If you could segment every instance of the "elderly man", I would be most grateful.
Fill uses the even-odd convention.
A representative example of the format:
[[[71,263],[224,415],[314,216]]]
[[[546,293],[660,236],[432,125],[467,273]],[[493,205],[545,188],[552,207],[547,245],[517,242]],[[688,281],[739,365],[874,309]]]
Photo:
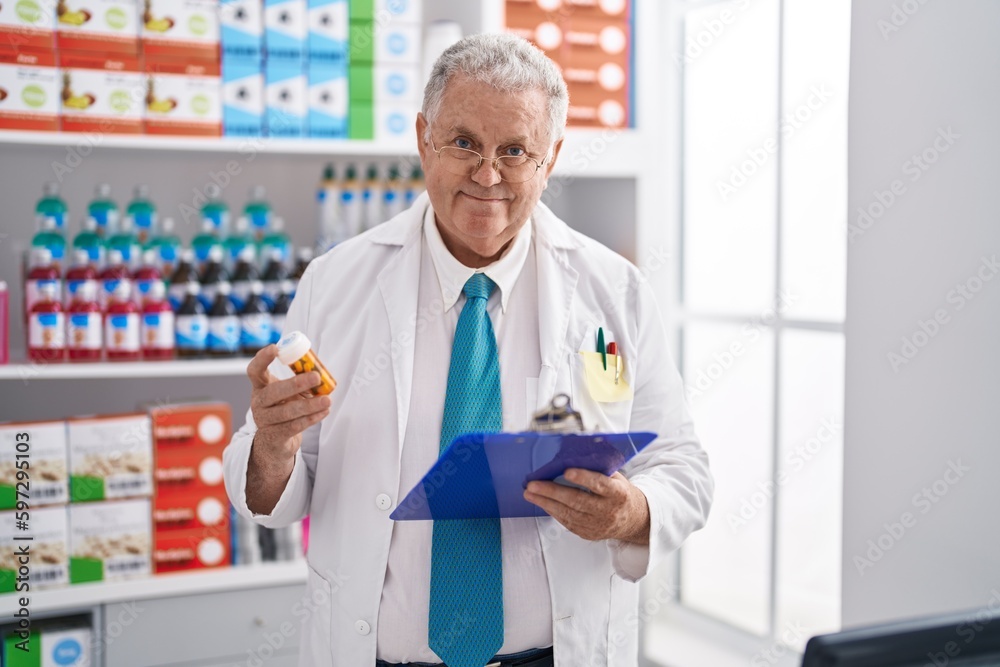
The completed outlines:
[[[329,397],[302,397],[319,379],[314,373],[279,382],[266,370],[276,353],[273,346],[261,351],[247,368],[252,388],[250,415],[225,452],[226,485],[237,511],[265,526],[283,526],[310,514],[312,527],[301,664],[351,667],[446,663],[448,667],[636,665],[638,650],[636,613],[640,579],[706,521],[713,489],[706,458],[693,432],[655,299],[635,267],[599,244],[573,231],[539,201],[560,151],[568,104],[566,87],[555,65],[529,43],[509,35],[475,35],[449,48],[434,65],[415,132],[428,190],[411,209],[313,260],[302,280],[286,326],[306,332],[319,356],[343,384]],[[659,437],[613,477],[581,469],[566,471],[566,478],[590,492],[551,482],[531,482],[524,497],[548,512],[544,518],[392,522],[388,516],[454,437],[466,431],[525,431],[532,413],[560,392],[569,395],[591,429],[653,431]],[[626,390],[609,397],[589,383],[581,351],[594,352],[598,327],[618,346]]]

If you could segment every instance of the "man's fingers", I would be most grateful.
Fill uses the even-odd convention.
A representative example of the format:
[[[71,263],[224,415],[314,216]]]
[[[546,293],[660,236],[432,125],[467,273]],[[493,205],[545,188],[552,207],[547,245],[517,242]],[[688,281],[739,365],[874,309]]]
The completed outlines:
[[[548,499],[556,502],[578,512],[593,513],[600,510],[594,505],[599,501],[592,494],[554,482],[534,481],[528,484],[527,491],[532,495]]]
[[[265,347],[258,351],[250,362],[247,367],[247,375],[252,385],[256,389],[267,387],[271,380],[271,376],[268,371],[268,367],[277,356],[277,346],[272,344]]]
[[[273,382],[255,392],[256,396],[256,408],[265,409],[302,394],[311,395],[308,390],[320,384],[321,379],[318,373],[314,371],[298,375],[290,379]]]
[[[329,408],[288,421],[266,427],[257,431],[261,433],[268,439],[275,442],[286,442],[297,435],[324,419],[330,412]]]
[[[330,396],[319,396],[301,400],[290,401],[270,407],[260,409],[255,417],[258,421],[258,425],[271,426],[293,421],[299,418],[329,409],[331,404]]]

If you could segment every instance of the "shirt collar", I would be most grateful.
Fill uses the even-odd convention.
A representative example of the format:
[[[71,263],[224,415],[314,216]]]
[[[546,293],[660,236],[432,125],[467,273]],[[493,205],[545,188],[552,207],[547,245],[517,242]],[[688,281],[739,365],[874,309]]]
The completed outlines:
[[[532,222],[530,218],[521,229],[503,255],[495,262],[478,270],[467,267],[454,257],[446,247],[436,223],[433,208],[428,205],[424,218],[424,233],[439,282],[445,312],[451,309],[457,302],[465,284],[472,275],[477,272],[485,273],[497,286],[500,291],[501,309],[506,312],[508,299],[526,260],[531,242]]]

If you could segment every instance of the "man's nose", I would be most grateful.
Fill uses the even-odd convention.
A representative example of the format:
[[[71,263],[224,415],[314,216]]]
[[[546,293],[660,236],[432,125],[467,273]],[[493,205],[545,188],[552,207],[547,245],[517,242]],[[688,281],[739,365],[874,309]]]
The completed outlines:
[[[499,183],[501,180],[499,173],[493,166],[493,160],[484,157],[481,162],[478,169],[472,175],[472,179],[478,184],[483,187],[491,187]]]

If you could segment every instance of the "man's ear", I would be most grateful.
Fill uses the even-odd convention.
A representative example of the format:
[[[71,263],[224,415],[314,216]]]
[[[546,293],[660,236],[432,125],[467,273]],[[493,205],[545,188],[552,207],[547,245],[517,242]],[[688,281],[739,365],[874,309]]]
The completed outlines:
[[[425,133],[428,126],[427,121],[422,112],[418,112],[415,125],[418,152],[420,156],[422,164],[425,162],[426,155],[426,148]]]
[[[552,172],[557,159],[560,153],[564,140],[564,138],[560,138],[558,142],[554,145],[552,152],[552,156],[545,166],[545,180],[546,184]]]

